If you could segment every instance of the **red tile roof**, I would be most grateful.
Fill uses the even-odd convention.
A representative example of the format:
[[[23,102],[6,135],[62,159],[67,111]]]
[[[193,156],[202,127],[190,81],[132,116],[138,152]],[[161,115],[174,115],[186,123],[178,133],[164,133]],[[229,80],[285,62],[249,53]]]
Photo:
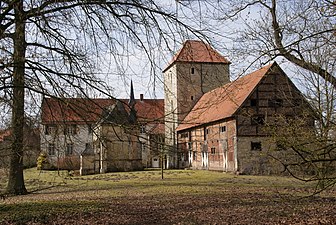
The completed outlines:
[[[211,91],[204,94],[191,111],[185,118],[179,126],[178,125],[177,131],[179,131],[194,127],[199,125],[208,123],[231,117],[240,107],[243,103],[253,91],[258,84],[271,68],[274,64],[275,67],[278,64],[274,63],[260,69],[223,86],[215,89]]]
[[[114,99],[95,99],[73,98],[63,98],[59,99],[53,98],[45,98],[42,103],[42,124],[65,123],[74,123],[78,124],[89,123],[93,123],[98,121],[102,115],[103,109],[111,105],[115,104],[116,100]],[[164,99],[143,99],[142,101],[136,100],[135,108],[137,112],[138,119],[141,123],[141,121],[163,121],[164,113]],[[127,104],[128,100],[125,99],[121,100],[125,105],[125,108],[128,108]]]
[[[162,99],[145,99],[141,100],[137,99],[136,101],[135,108],[136,112],[137,110],[137,116],[140,121],[142,120],[149,121],[163,121],[164,119],[164,100]]]
[[[212,63],[220,63],[229,64],[230,62],[223,56],[209,45],[201,41],[197,40],[187,40],[183,45],[181,49],[176,53],[171,61],[163,71],[163,72],[170,68],[171,65],[175,62],[191,62]]]
[[[98,121],[99,117],[102,113],[102,110],[106,107],[115,103],[115,99],[94,99],[72,98],[59,98],[61,99],[53,98],[45,98],[42,103],[42,113],[41,117],[42,121],[42,124],[65,123],[71,123],[75,122],[77,123],[94,122]]]

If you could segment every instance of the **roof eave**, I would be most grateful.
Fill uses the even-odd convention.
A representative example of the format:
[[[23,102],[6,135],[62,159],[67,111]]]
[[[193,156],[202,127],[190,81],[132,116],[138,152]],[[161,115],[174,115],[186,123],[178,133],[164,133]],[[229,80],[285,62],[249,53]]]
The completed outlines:
[[[198,64],[204,63],[215,64],[219,64],[230,65],[231,63],[230,61],[224,62],[208,62],[192,61],[187,61],[175,60],[169,64],[162,72],[163,73],[164,73],[169,69],[175,64],[178,62],[179,63],[193,63],[195,64],[200,63]]]
[[[179,132],[189,130],[195,128],[197,128],[207,126],[211,124],[213,124],[228,120],[236,118],[235,117],[235,116],[233,113],[232,115],[221,118],[213,121],[202,123],[203,124],[192,125],[181,129],[177,128],[176,131]]]

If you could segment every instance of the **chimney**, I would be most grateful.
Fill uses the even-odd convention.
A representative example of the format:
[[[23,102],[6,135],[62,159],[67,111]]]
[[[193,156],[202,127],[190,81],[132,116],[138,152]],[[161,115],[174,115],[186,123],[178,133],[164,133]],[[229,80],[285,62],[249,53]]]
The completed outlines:
[[[143,101],[144,97],[143,94],[140,94],[140,101]]]

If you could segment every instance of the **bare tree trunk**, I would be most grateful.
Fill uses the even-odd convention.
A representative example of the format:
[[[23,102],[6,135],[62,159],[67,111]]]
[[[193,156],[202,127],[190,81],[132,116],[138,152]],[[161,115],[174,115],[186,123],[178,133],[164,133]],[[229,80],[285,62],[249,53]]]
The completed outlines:
[[[336,77],[335,77],[325,69],[322,68],[322,66],[309,61],[302,58],[299,58],[289,52],[293,51],[289,47],[285,47],[282,40],[283,34],[283,32],[278,22],[277,15],[276,7],[277,5],[277,0],[272,0],[272,7],[268,7],[270,11],[272,18],[272,23],[274,39],[275,44],[281,56],[285,57],[286,59],[300,67],[317,74],[325,80],[331,83],[334,88],[336,88]],[[322,32],[326,32],[329,30],[325,30]],[[330,30],[328,33],[332,32]]]
[[[163,155],[161,152],[161,179],[164,179],[164,164],[163,159]]]
[[[24,117],[24,91],[25,57],[26,46],[25,37],[25,17],[23,9],[23,1],[17,1],[14,6],[15,14],[15,22],[14,47],[14,54],[13,61],[14,65],[13,72],[13,93],[12,118],[13,140],[11,148],[10,164],[9,173],[9,178],[7,188],[7,193],[12,194],[18,195],[23,194],[27,194],[27,191],[25,187],[23,173],[23,139]]]

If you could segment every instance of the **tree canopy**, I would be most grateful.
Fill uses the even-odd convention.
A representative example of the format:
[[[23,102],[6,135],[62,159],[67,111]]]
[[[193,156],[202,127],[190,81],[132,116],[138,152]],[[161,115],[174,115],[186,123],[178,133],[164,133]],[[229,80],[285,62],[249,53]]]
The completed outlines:
[[[171,7],[158,4],[153,0],[140,1],[136,0],[106,1],[96,1],[17,0],[13,1],[0,1],[0,46],[1,56],[0,60],[1,78],[0,96],[3,103],[9,104],[11,108],[11,126],[13,130],[13,139],[11,155],[8,186],[7,191],[11,194],[23,194],[27,192],[24,185],[22,161],[23,141],[23,128],[25,113],[26,100],[29,95],[41,94],[47,96],[66,97],[76,92],[86,97],[89,91],[95,90],[112,97],[109,87],[97,73],[99,65],[106,56],[118,66],[121,58],[133,54],[132,49],[143,49],[153,67],[155,66],[153,52],[156,46],[168,46],[179,37],[189,32],[197,35],[198,31],[179,21]]]

